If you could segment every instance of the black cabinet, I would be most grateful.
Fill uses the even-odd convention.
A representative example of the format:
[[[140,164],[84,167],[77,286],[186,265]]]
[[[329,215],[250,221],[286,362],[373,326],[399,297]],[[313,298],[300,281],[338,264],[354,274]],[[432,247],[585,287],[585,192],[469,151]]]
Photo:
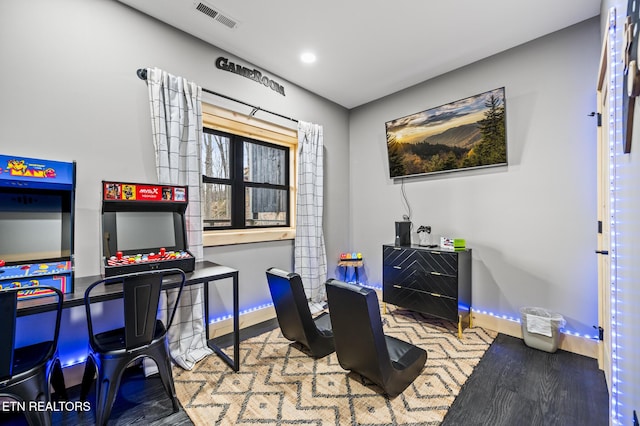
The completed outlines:
[[[418,246],[403,246],[383,245],[383,302],[441,318],[457,322],[460,334],[463,327],[470,326],[471,316],[471,249],[452,252],[426,248]]]

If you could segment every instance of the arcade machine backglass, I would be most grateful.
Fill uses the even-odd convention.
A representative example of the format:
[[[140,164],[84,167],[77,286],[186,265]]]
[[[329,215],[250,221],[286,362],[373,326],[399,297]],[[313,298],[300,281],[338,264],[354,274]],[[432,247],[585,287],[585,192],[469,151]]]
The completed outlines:
[[[46,285],[58,288],[64,293],[73,292],[73,262],[75,183],[75,162],[63,162],[12,156],[0,155],[0,288],[7,288]],[[48,294],[47,291],[19,292],[18,297],[23,298],[35,297]]]
[[[112,182],[103,181],[102,218],[103,242],[103,258],[104,276],[109,277],[122,274],[151,270],[177,268],[187,272],[193,271],[195,266],[195,258],[187,249],[185,214],[188,203],[188,191],[186,186],[181,186]]]

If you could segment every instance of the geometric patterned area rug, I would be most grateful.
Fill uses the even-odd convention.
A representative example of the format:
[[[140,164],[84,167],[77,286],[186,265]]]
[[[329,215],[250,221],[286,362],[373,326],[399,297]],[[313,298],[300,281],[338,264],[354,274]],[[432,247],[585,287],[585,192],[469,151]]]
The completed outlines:
[[[200,362],[189,372],[176,367],[173,372],[177,395],[184,409],[195,425],[361,425],[439,425],[461,388],[498,333],[477,327],[465,329],[460,340],[457,336],[457,325],[453,323],[387,305],[387,313],[382,315],[384,333],[415,344],[428,352],[427,362],[420,376],[399,396],[389,399],[379,393],[380,389],[356,373],[346,371],[341,368],[334,353],[321,359],[314,359],[305,354],[298,345],[287,340],[281,334],[279,328],[240,342],[240,372],[233,372],[217,355],[212,355]]]

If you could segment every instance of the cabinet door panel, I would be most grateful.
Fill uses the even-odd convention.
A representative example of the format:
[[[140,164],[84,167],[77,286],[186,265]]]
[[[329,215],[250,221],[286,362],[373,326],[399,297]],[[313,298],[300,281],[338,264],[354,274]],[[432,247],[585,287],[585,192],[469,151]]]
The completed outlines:
[[[458,269],[458,258],[456,254],[452,253],[437,252],[417,251],[416,254],[416,264],[426,271],[435,272],[456,277]]]
[[[418,267],[403,269],[396,266],[391,266],[385,265],[383,268],[383,281],[385,284],[396,285],[409,289],[438,294],[456,298],[458,293],[458,285],[457,278],[446,275],[442,275],[434,272],[426,271]]]
[[[428,272],[435,272],[446,275],[456,276],[458,269],[458,257],[456,253],[452,253],[433,251],[410,249],[406,248],[385,246],[383,250],[383,265],[404,270],[414,268]]]
[[[443,275],[436,275],[432,273],[425,276],[423,280],[415,287],[416,290],[420,290],[429,293],[435,293],[453,298],[457,298],[458,294],[458,280],[454,277]]]
[[[403,270],[401,267],[392,265],[383,264],[383,282],[393,284],[399,284],[403,278]]]
[[[426,293],[411,290],[404,288],[390,287],[384,286],[384,300],[389,303],[396,305],[400,307],[419,312],[454,321],[458,321],[458,308],[456,300],[444,297],[436,297]]]
[[[416,250],[409,249],[398,247],[385,246],[383,249],[383,264],[385,265],[394,266],[402,268],[408,268],[415,260],[416,254]]]

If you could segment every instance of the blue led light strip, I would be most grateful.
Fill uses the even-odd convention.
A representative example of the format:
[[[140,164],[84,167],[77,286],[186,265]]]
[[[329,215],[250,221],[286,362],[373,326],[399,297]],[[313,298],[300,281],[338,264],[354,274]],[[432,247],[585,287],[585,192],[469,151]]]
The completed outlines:
[[[617,188],[616,147],[621,140],[622,126],[622,86],[623,78],[618,60],[620,47],[617,42],[620,30],[616,24],[617,20],[616,9],[612,7],[609,11],[609,25],[608,32],[610,51],[610,56],[608,60],[610,68],[610,85],[609,135],[609,169],[610,201],[610,245],[609,249],[611,281],[610,286],[610,328],[610,342],[611,362],[611,386],[610,403],[611,411],[610,416],[611,424],[621,424],[621,417],[618,386],[619,382],[618,353],[618,329],[617,325],[619,315],[618,306],[617,255],[616,216],[616,192]]]
[[[253,312],[263,309],[268,308],[273,306],[273,303],[266,303],[242,310],[238,314],[242,315]],[[225,315],[219,316],[214,318],[209,321],[209,324],[214,324],[225,320],[232,319],[234,315],[230,314]]]
[[[518,323],[521,324],[521,318],[508,315],[504,314],[499,314],[488,311],[475,308],[471,308],[472,312],[490,316],[500,319]],[[598,340],[600,336],[596,335],[582,334],[578,332],[563,328],[559,331],[564,334],[583,338],[593,340]]]
[[[248,308],[243,310],[238,313],[242,315],[253,312],[263,309],[268,308],[274,305],[271,303],[267,303]],[[222,315],[214,318],[209,321],[209,324],[214,324],[226,320],[234,318],[232,314]],[[63,362],[63,367],[66,367],[86,362],[86,357],[82,357],[84,358],[74,359]]]
[[[480,314],[487,315],[500,319],[507,320],[512,322],[521,323],[521,318],[510,315],[496,313],[489,311],[472,307],[471,310],[472,311]],[[583,334],[576,331],[571,330],[564,328],[559,331],[564,334],[583,338],[591,340],[599,340],[598,334],[591,335],[589,334]],[[369,284],[357,283],[364,287],[371,288],[378,291],[382,291],[382,284]],[[459,309],[465,310],[469,307],[463,305],[459,305]]]

